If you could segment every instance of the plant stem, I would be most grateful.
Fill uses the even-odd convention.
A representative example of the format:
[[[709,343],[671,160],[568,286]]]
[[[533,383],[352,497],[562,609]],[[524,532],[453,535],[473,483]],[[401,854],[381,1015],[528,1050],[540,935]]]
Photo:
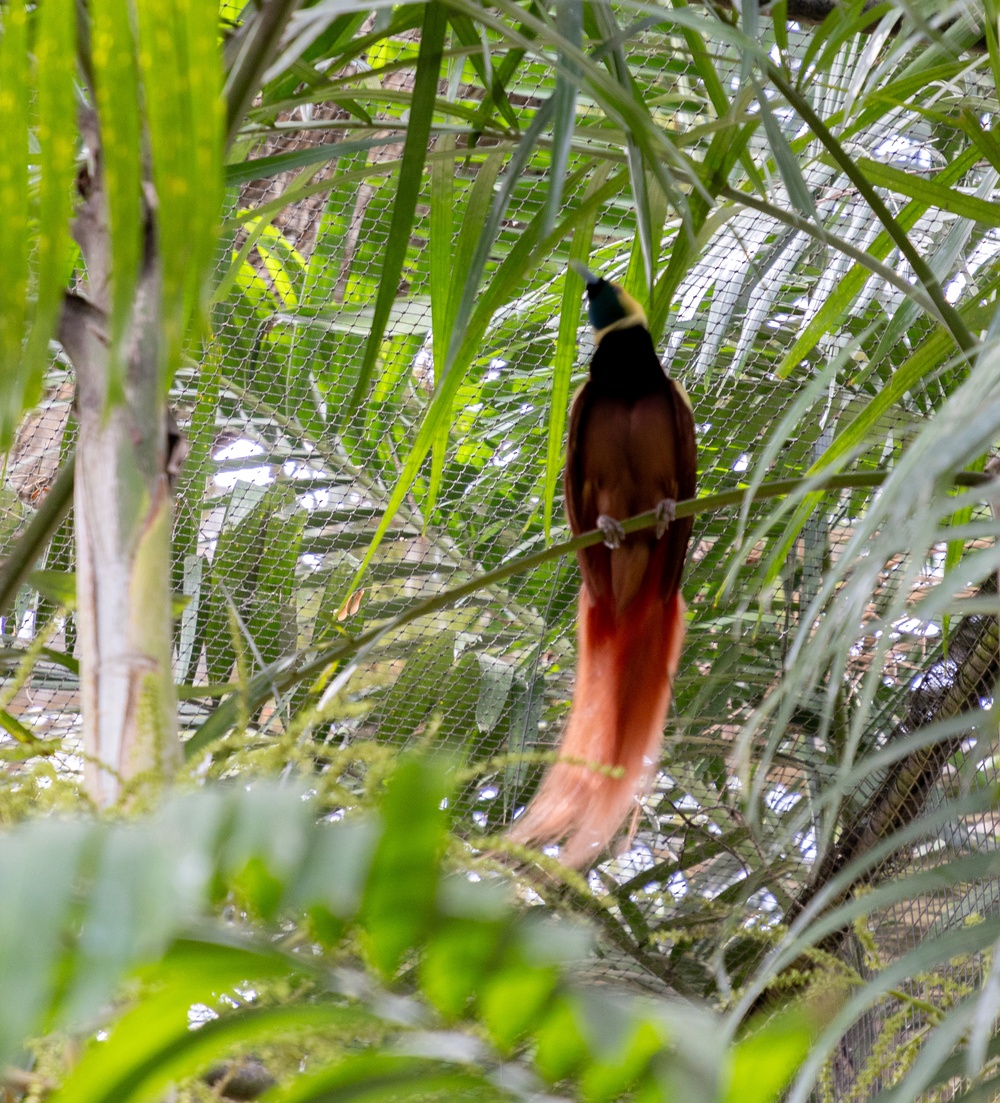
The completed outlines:
[[[37,561],[67,515],[72,504],[75,474],[75,453],[70,453],[63,462],[49,489],[31,520],[20,536],[11,552],[0,564],[0,616],[8,614],[22,584],[26,582]]]

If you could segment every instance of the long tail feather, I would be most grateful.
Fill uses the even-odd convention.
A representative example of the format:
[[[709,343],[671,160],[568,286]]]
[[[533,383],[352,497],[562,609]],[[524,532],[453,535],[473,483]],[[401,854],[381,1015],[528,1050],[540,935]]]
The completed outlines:
[[[590,764],[580,765],[559,761],[550,768],[532,802],[510,831],[512,841],[544,845],[565,840],[560,857],[565,864],[576,867],[590,865],[606,847],[633,806],[634,799],[648,788],[658,761],[663,731],[685,632],[685,603],[678,592],[666,600],[650,585],[617,617],[607,603],[592,603],[584,586],[579,599],[577,680],[572,708],[560,748],[560,758]],[[593,765],[621,770],[621,777],[610,776]]]

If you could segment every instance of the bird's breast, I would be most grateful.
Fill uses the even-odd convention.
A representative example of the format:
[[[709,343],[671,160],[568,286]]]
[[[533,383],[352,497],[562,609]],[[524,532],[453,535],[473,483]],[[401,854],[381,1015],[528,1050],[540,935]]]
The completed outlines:
[[[583,506],[579,520],[587,529],[603,514],[620,520],[655,507],[663,498],[677,498],[678,476],[672,403],[665,394],[653,394],[633,401],[604,397],[596,397],[580,433],[578,464]]]

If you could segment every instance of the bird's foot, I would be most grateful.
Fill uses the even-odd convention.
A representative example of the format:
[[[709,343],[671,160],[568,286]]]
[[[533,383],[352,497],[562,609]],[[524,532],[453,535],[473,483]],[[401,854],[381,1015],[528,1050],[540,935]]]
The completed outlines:
[[[658,504],[655,511],[656,521],[655,534],[657,539],[662,538],[670,524],[676,519],[676,508],[677,502],[673,499],[663,499]]]
[[[603,543],[610,549],[614,550],[620,546],[626,535],[624,530],[619,521],[605,514],[601,514],[597,517],[596,526],[602,533],[604,537]]]

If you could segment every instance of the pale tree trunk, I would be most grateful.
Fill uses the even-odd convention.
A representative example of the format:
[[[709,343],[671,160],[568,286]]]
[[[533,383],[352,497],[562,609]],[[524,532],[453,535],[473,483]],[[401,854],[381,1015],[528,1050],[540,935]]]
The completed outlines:
[[[121,799],[124,786],[143,780],[158,782],[172,773],[181,759],[172,668],[170,549],[172,507],[171,464],[166,405],[159,393],[157,362],[159,347],[157,262],[152,231],[147,232],[144,263],[136,291],[130,329],[124,345],[125,403],[108,405],[110,242],[98,156],[96,170],[81,182],[83,200],[74,229],[88,267],[87,296],[67,295],[58,335],[76,371],[79,431],[75,479],[75,518],[78,622],[86,788],[91,798],[102,807]],[[93,150],[98,148],[93,125],[84,129]]]

